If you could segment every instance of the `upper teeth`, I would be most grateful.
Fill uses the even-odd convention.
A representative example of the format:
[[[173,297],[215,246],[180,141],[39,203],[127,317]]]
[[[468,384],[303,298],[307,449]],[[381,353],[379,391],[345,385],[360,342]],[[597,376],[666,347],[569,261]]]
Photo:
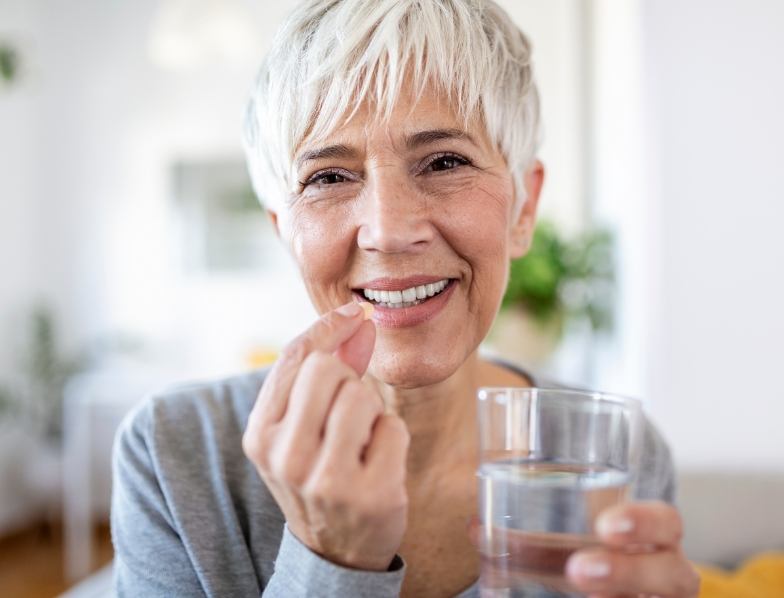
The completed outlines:
[[[416,304],[421,300],[434,295],[442,291],[448,284],[448,279],[445,279],[431,284],[421,285],[405,289],[401,291],[391,291],[368,289],[363,289],[363,293],[366,298],[378,302],[386,304],[393,307],[401,306],[405,304]]]

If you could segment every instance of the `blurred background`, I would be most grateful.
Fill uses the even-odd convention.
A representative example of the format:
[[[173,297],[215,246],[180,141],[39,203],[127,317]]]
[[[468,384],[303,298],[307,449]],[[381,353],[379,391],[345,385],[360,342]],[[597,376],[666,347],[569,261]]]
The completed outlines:
[[[315,316],[290,260],[278,243],[250,189],[240,145],[242,113],[256,66],[293,1],[207,0],[74,1],[0,0],[0,596],[56,596],[81,581],[69,596],[105,596],[112,555],[107,526],[112,435],[122,417],[146,392],[176,381],[225,375],[263,365]],[[784,168],[780,165],[784,98],[784,3],[771,0],[498,0],[532,40],[546,133],[540,155],[547,168],[541,223],[531,255],[515,264],[503,310],[484,348],[560,380],[640,397],[673,448],[680,476],[680,502],[687,524],[686,551],[695,560],[730,566],[763,549],[784,549],[784,386],[779,382],[784,332]]]

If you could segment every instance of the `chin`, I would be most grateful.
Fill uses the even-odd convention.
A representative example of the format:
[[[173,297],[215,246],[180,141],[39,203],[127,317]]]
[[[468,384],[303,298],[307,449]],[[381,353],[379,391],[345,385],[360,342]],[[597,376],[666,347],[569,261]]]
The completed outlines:
[[[375,378],[386,384],[399,388],[407,389],[424,387],[440,383],[454,374],[466,360],[467,355],[455,355],[453,351],[448,353],[444,351],[437,353],[430,352],[425,356],[421,347],[411,351],[389,351],[378,345],[369,365],[368,373]]]

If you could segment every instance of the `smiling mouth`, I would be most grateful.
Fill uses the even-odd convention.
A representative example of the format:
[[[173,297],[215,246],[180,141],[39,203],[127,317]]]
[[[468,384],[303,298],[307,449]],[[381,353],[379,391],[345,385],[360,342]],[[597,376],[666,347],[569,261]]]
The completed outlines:
[[[436,282],[427,284],[414,286],[400,290],[381,290],[369,288],[354,289],[354,293],[379,307],[395,309],[412,307],[426,302],[442,293],[453,283],[454,279],[445,278]]]

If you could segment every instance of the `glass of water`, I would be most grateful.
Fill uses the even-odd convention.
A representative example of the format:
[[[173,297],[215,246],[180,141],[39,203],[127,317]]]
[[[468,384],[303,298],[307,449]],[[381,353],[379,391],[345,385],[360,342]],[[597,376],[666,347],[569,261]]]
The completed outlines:
[[[478,393],[480,454],[479,483],[480,549],[482,556],[480,592],[483,597],[526,598],[575,597],[580,595],[567,582],[564,571],[566,562],[573,551],[599,544],[593,532],[595,519],[605,509],[626,499],[637,474],[642,432],[641,404],[636,400],[602,393],[538,388],[481,388]]]

